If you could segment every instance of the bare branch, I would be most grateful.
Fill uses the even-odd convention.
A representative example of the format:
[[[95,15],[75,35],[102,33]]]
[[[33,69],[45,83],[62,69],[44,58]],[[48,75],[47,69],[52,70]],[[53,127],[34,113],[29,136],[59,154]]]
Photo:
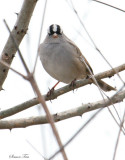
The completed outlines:
[[[67,156],[64,149],[62,142],[59,135],[58,130],[57,130],[55,125],[53,116],[51,115],[49,110],[45,102],[44,98],[40,92],[40,91],[36,82],[32,74],[31,77],[29,74],[29,80],[32,86],[32,87],[35,91],[38,97],[39,104],[40,102],[46,114],[47,120],[50,124],[52,128],[52,130],[54,134],[56,139],[60,149],[61,148],[62,148],[61,153],[62,151],[62,155],[64,159],[64,160],[68,160]]]
[[[9,69],[10,69],[14,72],[19,75],[25,79],[26,79],[26,76],[21,73],[8,65],[7,63],[2,61],[1,59],[0,62],[2,64]]]
[[[18,44],[17,44],[15,39],[11,32],[11,31],[5,19],[4,18],[4,22],[10,34],[10,36],[17,50],[22,63],[24,67],[28,74],[29,73],[30,73],[25,61],[18,46]]]
[[[116,156],[116,154],[117,150],[120,137],[122,128],[125,120],[125,111],[124,109],[124,113],[122,121],[119,128],[119,133],[118,134],[116,143],[114,151],[113,160],[115,160]]]
[[[0,119],[2,119],[9,116],[13,115],[19,112],[29,108],[33,106],[38,104],[39,103],[37,99],[38,98],[34,98],[32,99],[31,99],[23,103],[11,108],[4,110],[0,112]],[[120,72],[124,70],[125,70],[125,64],[123,64],[119,66],[114,68],[114,69],[109,70],[96,75],[95,76],[96,79],[107,78],[105,77],[110,77],[114,76],[115,72],[113,71],[116,70],[118,72]],[[54,99],[61,95],[62,95],[72,90],[71,86],[70,88],[69,85],[67,85],[63,87],[54,91],[54,93],[50,96],[52,97],[46,97],[48,96],[44,95],[44,98],[46,101]],[[75,88],[78,88],[86,85],[91,83],[91,80],[87,79],[82,79],[84,80],[77,81],[76,84]]]
[[[17,21],[11,33],[12,33],[13,36],[15,40],[17,45],[19,46],[23,38],[27,31],[30,20],[34,9],[36,4],[37,0],[24,0],[24,2],[21,10],[18,16]],[[1,56],[1,60],[9,64],[10,66],[12,62],[15,54],[17,50],[17,49],[10,35],[9,37],[4,48]],[[2,88],[2,86],[7,76],[9,69],[2,64],[0,62],[0,91]]]
[[[110,7],[116,9],[120,11],[125,12],[125,10],[123,10],[119,8],[109,4],[96,0],[91,0],[99,3]]]
[[[94,110],[104,107],[108,107],[109,106],[113,103],[113,104],[117,103],[122,102],[125,97],[125,90],[124,90],[120,92],[112,98],[111,96],[111,98],[112,102],[108,101],[110,100],[105,99],[105,100],[106,101],[102,100],[95,102],[86,104],[82,104],[81,106],[74,109],[69,110],[52,115],[52,118],[53,116],[55,122],[56,122],[70,118],[77,116],[82,116],[83,114],[84,113]],[[8,120],[1,120],[0,123],[0,129],[7,129],[27,127],[33,125],[44,124],[48,123],[48,121],[46,117],[47,116],[38,116],[36,117],[32,117],[20,119]]]
[[[47,4],[47,0],[46,0],[44,6],[44,10],[42,15],[42,19],[40,31],[38,43],[38,49],[39,47],[41,38],[43,29],[43,27],[45,16]],[[35,59],[35,62],[34,67],[32,73],[33,75],[35,72],[36,67],[39,54],[38,51]]]
[[[103,103],[100,109],[98,109],[98,111],[93,114],[79,129],[72,135],[64,145],[63,147],[65,147],[70,143],[72,143],[70,142],[74,140],[72,139],[76,139],[75,138],[88,124],[102,111],[107,104],[109,104],[110,101],[112,104],[111,100],[113,100],[115,98],[116,94],[112,96],[109,101],[106,101],[106,103],[103,99]],[[54,158],[61,150],[62,148],[61,149],[56,151],[49,159],[50,160]],[[120,131],[121,131],[123,126],[124,120],[123,120],[121,124],[123,125],[120,125]],[[124,119],[125,117],[125,111],[124,113]],[[120,90],[122,89],[121,87]]]
[[[99,49],[91,36],[86,28],[79,15],[78,14],[77,10],[76,10],[72,1],[73,0],[70,0],[71,4],[71,7],[74,12],[76,15],[78,19],[85,31],[87,35],[91,41],[94,47],[102,57],[107,63],[111,68],[112,69],[114,68],[112,66],[102,53]],[[123,83],[124,85],[124,82],[118,73],[115,71],[117,75],[119,78]]]
[[[70,142],[74,140],[72,139],[75,139],[78,134],[92,121],[104,108],[102,108],[100,109],[89,118],[77,131],[72,135],[64,145],[63,147],[65,147],[69,144],[72,143]],[[56,151],[48,160],[52,160],[58,153],[61,153],[59,152],[63,149],[61,147],[61,149]]]
[[[30,83],[33,89],[36,93],[36,95],[37,93],[39,104],[40,102],[43,107],[46,113],[46,115],[47,119],[50,124],[52,128],[52,130],[56,138],[58,144],[61,149],[62,147],[61,153],[62,151],[62,155],[64,159],[64,160],[68,160],[67,156],[64,149],[59,135],[55,125],[54,122],[52,115],[50,113],[48,108],[42,95],[40,92],[40,91],[34,77],[32,73],[30,73],[30,72],[20,51],[18,47],[18,44],[17,44],[15,39],[10,30],[8,25],[4,19],[4,21],[6,26],[10,34],[12,40],[15,46],[18,51],[20,58],[26,71],[28,75],[27,74],[27,79]]]

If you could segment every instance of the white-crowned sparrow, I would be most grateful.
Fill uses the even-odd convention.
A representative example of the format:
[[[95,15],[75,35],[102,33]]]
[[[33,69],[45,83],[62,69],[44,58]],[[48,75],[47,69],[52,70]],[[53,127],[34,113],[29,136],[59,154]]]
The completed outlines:
[[[93,75],[93,71],[91,67],[88,62],[82,54],[79,48],[68,38],[65,35],[62,31],[61,27],[58,25],[54,24],[49,27],[47,36],[42,44],[40,44],[38,52],[39,52],[40,57],[42,64],[44,68],[52,77],[61,82],[67,83],[67,84],[72,82],[73,80],[77,80],[85,78],[91,75],[91,72]],[[100,87],[105,91],[106,91],[117,90],[103,81],[101,80],[99,80],[97,81]]]

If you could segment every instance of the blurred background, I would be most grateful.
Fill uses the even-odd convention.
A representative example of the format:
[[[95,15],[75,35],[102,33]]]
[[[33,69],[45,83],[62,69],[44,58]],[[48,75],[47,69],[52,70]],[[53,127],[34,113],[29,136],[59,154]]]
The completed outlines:
[[[90,0],[72,0],[72,4],[70,0],[48,0],[47,2],[41,38],[41,44],[47,33],[47,28],[52,24],[58,24],[62,27],[63,31],[69,38],[75,42],[91,65],[95,74],[108,70],[111,68],[95,48],[93,44],[80,22],[72,7],[73,4],[82,22],[85,26],[88,32],[99,49],[113,67],[117,67],[125,62],[125,13],[94,1]],[[109,160],[113,159],[114,150],[119,130],[119,128],[106,107],[97,117],[92,120],[87,126],[65,149],[69,160],[84,160],[82,159],[91,160]],[[19,156],[23,154],[28,154],[30,160],[41,160],[45,158],[49,158],[58,148],[56,141],[49,124],[44,125],[30,126],[31,127],[8,130],[0,130],[0,159],[5,160],[13,159],[9,155],[15,155]],[[11,71],[10,70],[8,76],[3,86],[4,90],[0,92],[0,109],[3,110],[24,102],[35,97],[34,93],[29,83],[18,75]],[[83,104],[94,102],[102,99],[98,88],[92,84],[67,93],[54,100],[46,102],[51,113],[56,113],[77,107]],[[20,46],[20,49],[30,70],[32,71],[37,53],[40,31],[43,14],[46,1],[44,0],[39,0],[33,13],[29,27],[28,32],[24,38]],[[0,50],[1,54],[8,37],[9,34],[3,22],[4,18],[7,22],[11,30],[15,24],[17,17],[16,13],[19,13],[22,6],[23,0],[1,1],[0,10]],[[56,123],[56,126],[59,132],[63,145],[96,111],[84,113],[82,117],[78,117],[72,118]],[[46,94],[51,87],[57,82],[45,72],[38,57],[35,75],[37,82],[42,94]],[[4,119],[26,118],[31,116],[46,115],[40,105],[34,106],[13,116]],[[121,134],[115,160],[125,160],[125,138],[122,132]],[[11,66],[25,75],[25,71],[17,53]],[[116,75],[109,79],[105,79],[105,81],[118,89],[122,86],[122,83]],[[104,2],[125,10],[125,0],[105,0]],[[125,105],[124,101],[115,105],[122,120],[122,118],[124,111]],[[54,158],[54,160],[63,160],[61,153]],[[117,116],[112,106],[110,108],[117,120]],[[125,79],[125,73],[121,72],[120,74],[123,80]],[[61,83],[56,87],[59,88],[66,84]],[[115,92],[106,93],[109,97]]]

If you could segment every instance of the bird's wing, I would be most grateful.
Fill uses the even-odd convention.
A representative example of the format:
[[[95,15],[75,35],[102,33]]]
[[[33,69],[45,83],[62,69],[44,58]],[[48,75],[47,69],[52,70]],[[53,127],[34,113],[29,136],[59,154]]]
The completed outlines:
[[[69,39],[67,36],[64,35],[66,40],[67,40],[70,45],[72,45],[76,49],[76,53],[77,53],[78,57],[82,63],[83,63],[88,66],[88,68],[86,67],[86,71],[89,76],[92,73],[93,74],[93,71],[88,61],[87,60],[83,55],[80,50],[74,42]],[[90,68],[88,69],[88,68]],[[90,69],[90,71],[89,70]],[[91,71],[91,73],[90,72]],[[86,64],[85,63],[86,63]]]

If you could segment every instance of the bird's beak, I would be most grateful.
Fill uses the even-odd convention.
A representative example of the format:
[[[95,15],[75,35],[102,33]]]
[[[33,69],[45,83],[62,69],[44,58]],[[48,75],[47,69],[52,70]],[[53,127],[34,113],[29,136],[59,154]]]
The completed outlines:
[[[53,38],[58,38],[58,37],[57,33],[54,33],[53,36]]]

